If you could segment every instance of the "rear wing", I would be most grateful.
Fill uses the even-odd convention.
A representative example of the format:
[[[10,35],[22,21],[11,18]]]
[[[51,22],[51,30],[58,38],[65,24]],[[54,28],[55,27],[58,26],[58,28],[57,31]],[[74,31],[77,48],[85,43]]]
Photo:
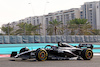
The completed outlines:
[[[82,48],[88,48],[93,49],[93,45],[91,44],[79,44],[78,47],[80,48],[84,47]]]

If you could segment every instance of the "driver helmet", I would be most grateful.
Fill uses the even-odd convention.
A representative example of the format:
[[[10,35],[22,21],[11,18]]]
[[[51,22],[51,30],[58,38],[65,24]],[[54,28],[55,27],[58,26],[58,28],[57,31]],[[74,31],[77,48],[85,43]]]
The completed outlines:
[[[29,50],[28,47],[25,47],[25,50]]]
[[[62,43],[60,42],[58,42],[58,46],[62,46]]]

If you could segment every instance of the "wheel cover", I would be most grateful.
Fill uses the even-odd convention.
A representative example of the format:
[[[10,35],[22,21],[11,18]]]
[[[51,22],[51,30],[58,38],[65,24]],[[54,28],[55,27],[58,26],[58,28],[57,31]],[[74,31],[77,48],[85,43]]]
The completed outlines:
[[[45,61],[46,60],[48,55],[46,51],[44,50],[40,50],[38,54],[38,58],[42,61]]]
[[[91,59],[93,56],[93,52],[91,50],[87,50],[85,55],[87,59]]]

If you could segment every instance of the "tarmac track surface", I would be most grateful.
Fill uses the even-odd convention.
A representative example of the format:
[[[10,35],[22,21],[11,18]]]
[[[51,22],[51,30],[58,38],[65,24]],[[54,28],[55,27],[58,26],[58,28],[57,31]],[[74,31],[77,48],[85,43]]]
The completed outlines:
[[[20,59],[15,59],[15,60],[14,62],[12,58],[0,58],[0,67],[100,67],[100,56],[95,56],[91,59],[93,60],[54,60],[40,61],[36,61],[32,59],[28,60],[24,60],[24,61]]]

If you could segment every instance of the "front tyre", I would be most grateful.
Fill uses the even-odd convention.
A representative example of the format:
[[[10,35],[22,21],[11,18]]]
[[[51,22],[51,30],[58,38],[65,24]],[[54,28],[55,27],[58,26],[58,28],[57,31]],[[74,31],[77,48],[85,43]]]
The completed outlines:
[[[91,60],[93,56],[93,53],[91,49],[83,49],[82,54],[81,52],[81,57],[85,60]]]
[[[39,61],[45,61],[47,59],[48,55],[47,51],[44,49],[37,49],[36,52],[36,59]]]

